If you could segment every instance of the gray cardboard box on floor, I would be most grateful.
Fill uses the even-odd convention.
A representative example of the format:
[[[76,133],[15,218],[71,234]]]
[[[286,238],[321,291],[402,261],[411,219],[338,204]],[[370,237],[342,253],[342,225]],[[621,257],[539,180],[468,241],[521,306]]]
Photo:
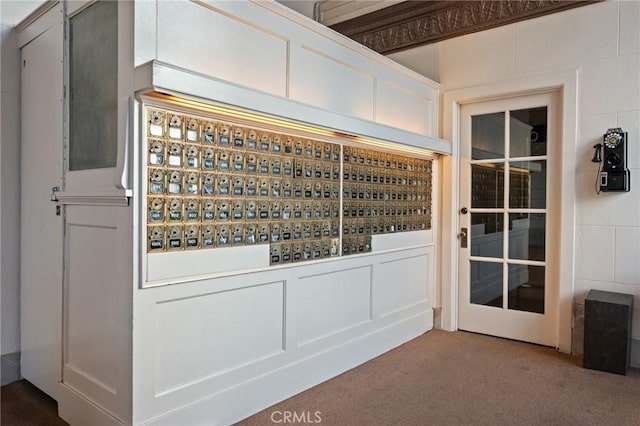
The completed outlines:
[[[583,364],[585,368],[625,375],[629,369],[632,331],[633,295],[596,290],[591,290],[585,300],[584,341],[584,357]]]

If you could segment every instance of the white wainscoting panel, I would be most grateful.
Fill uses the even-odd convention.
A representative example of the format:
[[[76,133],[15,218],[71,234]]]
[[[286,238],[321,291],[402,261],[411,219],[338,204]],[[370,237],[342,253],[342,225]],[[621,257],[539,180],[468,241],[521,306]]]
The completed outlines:
[[[302,346],[332,335],[364,323],[371,320],[371,266],[364,266],[356,268],[319,274],[300,278],[296,284],[295,299],[298,346]]]
[[[376,80],[372,73],[353,64],[307,45],[303,45],[292,53],[291,80],[290,94],[291,99],[339,113],[368,120],[373,120],[374,114],[374,91]]]
[[[338,34],[322,25],[305,18],[277,2],[256,0],[238,1],[193,0],[189,1],[155,1],[155,8],[148,5],[136,6],[135,27],[136,90],[152,89],[169,94],[183,94],[304,122],[350,134],[386,140],[439,152],[451,153],[451,143],[437,139],[437,108],[439,84]]]
[[[328,349],[303,358],[292,358],[282,366],[254,376],[252,380],[243,381],[220,392],[203,397],[192,399],[188,404],[171,409],[166,405],[158,412],[162,414],[140,423],[150,426],[230,425],[288,398],[311,387],[319,384],[408,341],[422,334],[432,327],[432,316],[430,312],[424,312],[394,323],[387,327],[376,328],[372,333],[364,334],[360,338],[344,342]]]
[[[157,23],[157,3],[152,1],[143,1],[134,4],[135,11],[134,16],[134,39],[135,51],[134,66],[138,66],[155,59],[156,49]]]
[[[414,231],[372,235],[372,251],[377,252],[387,250],[407,248],[408,247],[424,245],[433,243],[433,230],[424,230],[422,231]]]
[[[287,96],[287,77],[289,40],[259,25],[235,15],[217,8],[213,4],[200,2],[157,1],[158,27],[162,29],[157,32],[157,59],[202,74],[283,97]]]
[[[269,244],[260,244],[259,245],[249,246],[220,248],[213,250],[196,250],[146,254],[145,260],[146,264],[146,275],[144,279],[143,286],[149,285],[162,284],[172,280],[183,280],[188,277],[210,274],[219,274],[230,271],[239,271],[258,268],[265,268],[269,266]]]
[[[68,282],[66,298],[68,303],[67,316],[68,320],[66,339],[74,344],[67,346],[65,357],[65,368],[91,381],[94,385],[111,394],[116,394],[114,377],[109,366],[114,358],[116,347],[105,343],[112,340],[118,324],[116,312],[110,312],[110,308],[115,304],[114,298],[116,295],[111,290],[109,275],[111,270],[115,265],[111,250],[115,245],[117,227],[110,227],[69,224],[67,228],[67,244],[69,256],[73,261],[68,264]],[[105,302],[98,304],[86,302],[94,298]],[[69,381],[69,375],[65,374],[65,382]],[[101,252],[97,257],[95,251]]]
[[[278,354],[284,351],[284,282],[274,282],[235,290],[164,301],[155,305],[155,368],[154,379],[156,396],[170,392],[188,384],[205,380]]]
[[[63,367],[62,382],[90,401],[119,419],[127,419],[131,414],[130,388],[131,360],[130,354],[131,348],[131,257],[128,249],[131,239],[131,208],[125,207],[67,206],[65,269],[65,313],[63,321]]]
[[[430,329],[433,323],[432,309],[433,245],[424,244],[405,249],[396,249],[316,262],[299,263],[281,267],[217,277],[204,277],[173,285],[134,289],[136,314],[134,321],[134,405],[134,423],[163,425],[190,424],[230,424],[355,366]]]
[[[436,110],[437,110],[438,92],[408,80],[401,82],[381,79],[377,86],[376,101],[376,114],[375,121],[379,123],[392,126],[423,135],[437,137]]]
[[[414,254],[408,257],[398,258],[382,262],[375,268],[373,288],[374,300],[374,317],[383,317],[422,303],[432,304],[433,247],[429,247],[425,254]]]

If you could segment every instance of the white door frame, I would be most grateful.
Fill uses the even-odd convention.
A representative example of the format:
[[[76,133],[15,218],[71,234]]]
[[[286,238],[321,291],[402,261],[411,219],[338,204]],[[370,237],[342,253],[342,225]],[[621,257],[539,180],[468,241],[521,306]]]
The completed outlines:
[[[445,91],[443,102],[443,139],[452,141],[452,157],[442,157],[441,170],[441,184],[449,191],[441,191],[442,220],[440,245],[441,249],[441,328],[452,331],[458,329],[458,237],[459,183],[460,105],[537,93],[543,91],[556,90],[560,91],[561,134],[562,142],[560,163],[562,167],[560,174],[560,228],[558,310],[558,337],[557,348],[562,352],[569,353],[571,349],[573,291],[574,287],[575,243],[575,182],[578,106],[578,92],[579,70],[566,72],[532,76],[478,86]]]

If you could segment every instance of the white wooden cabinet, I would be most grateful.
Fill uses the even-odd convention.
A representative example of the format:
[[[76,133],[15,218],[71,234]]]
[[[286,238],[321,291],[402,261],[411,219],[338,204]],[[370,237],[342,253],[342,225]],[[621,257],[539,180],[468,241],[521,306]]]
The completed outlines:
[[[61,351],[63,355],[58,398],[60,415],[72,425],[97,424],[230,424],[370,359],[433,328],[435,216],[431,229],[373,236],[372,252],[269,267],[269,245],[148,254],[146,237],[147,151],[147,107],[157,105],[189,110],[189,104],[263,120],[270,126],[291,126],[293,132],[344,146],[367,147],[430,159],[451,152],[450,143],[437,139],[438,85],[271,1],[144,1],[118,3],[118,51],[117,162],[115,167],[72,172],[65,163],[65,185],[58,197],[64,212],[64,293]],[[71,2],[65,6],[69,17],[83,12],[93,5]],[[23,32],[25,46],[29,40],[29,26]]]

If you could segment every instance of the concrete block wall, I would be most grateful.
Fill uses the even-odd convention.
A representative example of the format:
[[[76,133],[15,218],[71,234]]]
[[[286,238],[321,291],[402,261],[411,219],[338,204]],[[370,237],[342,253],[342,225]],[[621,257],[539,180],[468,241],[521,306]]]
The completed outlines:
[[[576,155],[576,258],[575,263],[573,348],[575,353],[582,353],[584,299],[591,288],[634,294],[634,302],[632,363],[640,367],[640,227],[640,115],[640,1],[607,1],[506,26],[392,54],[391,58],[441,83],[441,91],[494,83],[515,78],[580,69],[579,94],[579,138]],[[632,178],[631,193],[595,193],[597,165],[591,162],[594,144],[601,141],[605,130],[613,127],[621,127],[628,132],[629,144],[628,155]]]

